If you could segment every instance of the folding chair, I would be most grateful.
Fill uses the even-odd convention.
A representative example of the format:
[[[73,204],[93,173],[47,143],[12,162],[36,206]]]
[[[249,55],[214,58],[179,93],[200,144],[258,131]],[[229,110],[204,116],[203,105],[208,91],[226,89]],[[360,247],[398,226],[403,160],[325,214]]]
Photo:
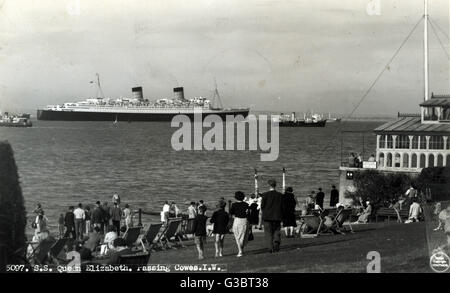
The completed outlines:
[[[188,239],[188,235],[190,235],[194,234],[193,227],[194,221],[195,219],[193,218],[188,219],[184,220],[184,223],[182,228],[181,237],[187,240]]]
[[[299,234],[298,232],[299,237],[304,238],[309,238],[318,237],[319,234],[323,225],[323,223],[324,219],[318,215],[303,215],[305,216],[300,216],[300,221],[302,222],[299,228]]]
[[[126,231],[122,238],[124,239],[127,246],[130,247],[131,247],[137,242],[141,232],[142,227],[138,226],[140,227],[129,227]]]
[[[159,244],[163,247],[163,243],[161,242],[161,238],[163,234],[164,233],[160,233],[161,229],[163,225],[162,223],[157,223],[159,224],[151,224],[141,239],[139,240],[143,248],[143,251],[146,252],[147,250],[144,243],[145,242],[147,243],[148,249],[149,251],[153,249],[154,245]]]
[[[28,258],[30,262],[30,263],[39,264],[39,265],[44,264],[48,261],[50,253],[52,247],[56,242],[56,240],[52,238],[48,238],[43,240],[39,243],[39,244],[34,250],[33,254]]]
[[[183,247],[184,247],[184,245],[180,236],[179,230],[181,223],[182,225],[182,220],[180,219],[175,219],[168,222],[166,230],[163,233],[162,240],[164,243],[163,250],[166,247],[172,248],[171,244],[170,246],[170,241],[172,237],[176,240],[178,240],[179,244]]]
[[[345,234],[345,233],[341,231],[341,229],[346,221],[349,220],[354,210],[350,209],[346,209],[342,208],[343,209],[339,209],[337,215],[334,217],[332,225],[330,229],[331,230],[341,234]],[[351,221],[349,221],[348,225],[350,229],[350,233],[354,233],[354,232],[351,225]]]

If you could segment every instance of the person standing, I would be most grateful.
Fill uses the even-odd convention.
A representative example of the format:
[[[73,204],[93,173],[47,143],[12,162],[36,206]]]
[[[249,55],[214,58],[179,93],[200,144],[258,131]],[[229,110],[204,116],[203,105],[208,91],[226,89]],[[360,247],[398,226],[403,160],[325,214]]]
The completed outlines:
[[[215,257],[222,257],[222,255],[224,244],[224,239],[225,235],[229,232],[228,228],[229,220],[229,214],[225,211],[226,203],[225,201],[219,201],[217,208],[219,209],[214,212],[210,220],[213,225],[213,233],[215,236]]]
[[[337,190],[335,185],[332,185],[332,189],[330,195],[330,207],[335,207],[336,205],[339,201],[339,191]]]
[[[294,237],[293,233],[296,226],[295,208],[297,204],[297,202],[293,193],[293,188],[291,187],[287,187],[284,195],[283,196],[283,212],[282,210],[283,221],[282,219],[284,230],[285,228],[285,233],[287,238],[292,238]]]
[[[122,216],[122,212],[120,208],[119,207],[117,202],[115,202],[113,207],[111,209],[110,213],[113,226],[115,226],[116,227],[117,235],[120,236],[120,227]]]
[[[110,225],[111,214],[110,213],[110,207],[109,207],[107,202],[104,202],[102,208],[103,227],[102,230],[106,232],[108,228]]]
[[[319,192],[316,195],[316,203],[320,208],[321,209],[323,210],[324,203],[324,199],[325,195],[323,191],[322,192],[322,188],[318,188]]]
[[[162,223],[167,224],[169,219],[170,211],[171,206],[170,205],[168,201],[165,201],[165,202],[162,209],[161,216],[161,222],[164,222]]]
[[[193,224],[193,228],[195,239],[196,249],[197,247],[198,252],[198,256],[199,260],[205,259],[204,258],[204,244],[206,241],[206,234],[207,236],[206,227],[206,223],[208,218],[205,216],[206,208],[207,207],[203,206],[198,209],[198,214],[195,219]]]
[[[195,202],[191,202],[189,207],[188,208],[188,218],[190,219],[194,219],[196,217],[197,213],[196,206],[195,207]]]
[[[112,202],[113,204],[116,203],[119,205],[120,205],[121,200],[118,194],[119,193],[114,193],[112,197]]]
[[[124,211],[123,209],[123,214],[125,222],[125,225],[127,229],[131,227],[133,227],[132,214],[132,212],[128,204],[126,204],[125,207]]]
[[[236,203],[233,203],[230,209],[230,215],[234,216],[233,227],[232,229],[235,237],[238,248],[238,252],[237,257],[242,257],[243,255],[244,248],[248,240],[248,218],[247,220],[248,214],[248,205],[245,201],[244,203],[245,195],[242,191],[237,191],[235,194]]]
[[[85,212],[83,208],[81,203],[79,203],[77,208],[73,211],[74,215],[75,227],[75,231],[76,239],[79,240],[83,240],[84,228]]]
[[[89,206],[86,206],[85,211],[85,226],[86,236],[87,234],[88,236],[91,231],[91,219],[92,213]]]
[[[64,237],[64,214],[60,214],[60,216],[58,220],[58,227],[59,233],[59,237],[62,238]]]
[[[96,205],[92,212],[91,217],[92,224],[94,228],[97,227],[100,229],[101,233],[104,233],[103,217],[103,213],[100,205],[100,201],[98,201],[97,200]]]
[[[64,222],[65,228],[66,226],[66,231],[64,235],[64,238],[68,238],[71,233],[73,239],[76,239],[75,226],[75,225],[74,207],[70,206],[68,211],[65,215]]]
[[[282,204],[283,194],[275,190],[276,186],[276,181],[271,178],[268,182],[271,190],[267,192],[262,195],[262,199],[261,206],[263,214],[262,217],[264,224],[264,230],[266,238],[267,243],[271,253],[279,251],[281,241],[280,236],[280,232],[282,217]]]

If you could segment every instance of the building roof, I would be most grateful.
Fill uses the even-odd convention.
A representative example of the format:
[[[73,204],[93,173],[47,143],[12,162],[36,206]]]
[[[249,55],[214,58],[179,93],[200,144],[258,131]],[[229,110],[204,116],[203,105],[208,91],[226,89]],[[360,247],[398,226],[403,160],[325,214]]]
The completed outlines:
[[[378,134],[382,133],[405,134],[428,135],[440,135],[438,134],[449,135],[450,133],[450,124],[444,123],[421,123],[421,117],[402,117],[394,121],[388,122],[376,128],[374,132]]]
[[[432,94],[431,99],[427,100],[420,104],[420,106],[443,106],[450,107],[450,95],[436,95]]]

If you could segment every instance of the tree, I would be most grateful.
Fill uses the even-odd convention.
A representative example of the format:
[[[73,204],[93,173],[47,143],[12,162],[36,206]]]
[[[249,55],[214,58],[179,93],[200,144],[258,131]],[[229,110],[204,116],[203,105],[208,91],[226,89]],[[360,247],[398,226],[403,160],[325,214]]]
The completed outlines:
[[[0,271],[5,270],[6,264],[19,264],[24,262],[22,257],[26,248],[25,225],[26,227],[26,214],[22,192],[19,182],[16,163],[15,162],[12,149],[9,143],[5,142],[0,142]]]

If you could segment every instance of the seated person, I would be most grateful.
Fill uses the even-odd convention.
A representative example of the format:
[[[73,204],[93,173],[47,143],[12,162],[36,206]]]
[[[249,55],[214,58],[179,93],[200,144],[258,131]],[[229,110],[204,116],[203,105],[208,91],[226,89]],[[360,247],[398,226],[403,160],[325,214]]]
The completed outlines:
[[[92,253],[101,242],[102,237],[100,233],[100,228],[95,226],[93,231],[89,233],[89,235],[88,239],[84,242],[83,246],[80,251],[80,254],[81,260],[90,260],[92,257]]]
[[[360,213],[357,215],[359,216],[357,221],[352,224],[354,224],[367,223],[369,218],[372,213],[372,206],[370,202],[371,201],[366,201],[366,203],[367,207]]]
[[[101,247],[101,251],[100,254],[105,255],[109,249],[113,246],[113,241],[118,238],[117,232],[116,231],[116,227],[112,225],[111,224],[108,228],[108,233],[106,233],[103,243]]]
[[[118,264],[119,262],[119,257],[122,255],[132,254],[131,248],[127,247],[125,240],[122,238],[118,238],[113,241],[113,242],[112,246],[109,252],[109,257],[105,263],[106,264]]]

